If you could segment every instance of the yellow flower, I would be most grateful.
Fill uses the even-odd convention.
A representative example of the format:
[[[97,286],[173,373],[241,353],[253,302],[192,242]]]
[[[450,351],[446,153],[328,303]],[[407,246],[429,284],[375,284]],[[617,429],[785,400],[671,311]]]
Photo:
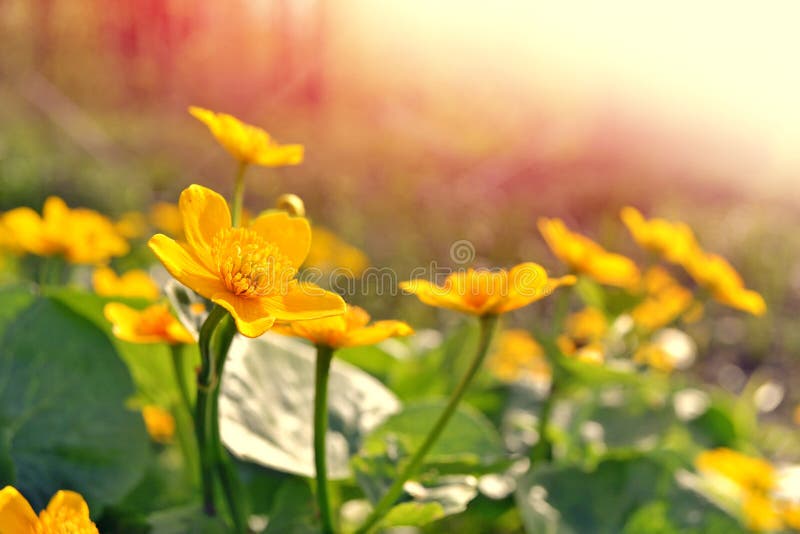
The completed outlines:
[[[667,325],[689,309],[693,302],[692,292],[682,286],[671,276],[667,270],[659,266],[654,266],[645,273],[643,281],[644,289],[648,296],[632,310],[631,315],[636,324],[646,330],[652,331]]]
[[[137,269],[129,271],[118,277],[112,268],[106,267],[99,267],[94,270],[92,277],[92,283],[95,291],[99,296],[116,297],[143,298],[150,300],[156,300],[160,293],[159,288],[145,271]]]
[[[769,532],[783,529],[784,523],[776,502],[767,496],[759,493],[747,493],[743,496],[742,505],[742,514],[744,517],[744,522],[749,530],[757,532]]]
[[[113,224],[108,218],[93,210],[79,208],[71,210],[59,197],[49,197],[45,202],[42,216],[27,207],[16,208],[3,215],[5,227],[14,235],[18,245],[26,252],[40,256],[63,255],[68,262],[79,264],[94,264],[105,263],[112,257],[125,255],[129,250],[127,242],[116,230]]]
[[[58,491],[51,499],[46,509],[41,511],[38,517],[26,499],[13,486],[7,486],[0,491],[0,534],[98,534],[98,530],[95,524],[91,521],[88,505],[80,494],[72,491],[64,490]]]
[[[719,448],[703,452],[695,459],[695,465],[700,472],[722,476],[746,491],[764,494],[769,493],[775,486],[777,478],[774,467],[767,461],[760,458],[752,457],[727,448]]]
[[[668,373],[674,370],[675,364],[672,357],[663,348],[656,344],[645,344],[637,349],[633,357],[634,362],[640,364],[647,365],[659,371]]]
[[[5,214],[0,214],[0,252],[9,252],[13,254],[22,254],[24,251],[11,229],[6,223],[5,218]]]
[[[584,236],[570,231],[560,219],[539,218],[538,228],[554,255],[576,272],[585,274],[604,284],[626,288],[632,288],[638,284],[640,275],[638,269],[633,261],[622,255],[609,252],[593,241]]]
[[[500,333],[495,349],[487,363],[489,369],[500,381],[511,382],[519,380],[529,380],[533,382],[550,382],[552,375],[551,368],[545,357],[541,346],[526,330],[506,330]]]
[[[304,338],[317,345],[324,345],[335,348],[369,345],[377,343],[390,337],[413,335],[413,329],[404,322],[391,320],[378,321],[368,327],[370,317],[368,313],[360,307],[349,305],[345,314],[321,319],[302,321],[295,321],[285,325],[274,325],[273,330],[278,333],[285,335]]]
[[[479,316],[505,313],[519,308],[550,295],[557,287],[575,284],[575,276],[566,276],[558,278],[550,278],[542,267],[534,263],[522,263],[509,270],[480,270],[470,269],[454,272],[447,277],[442,287],[425,280],[419,279],[400,283],[401,288],[415,295],[423,302],[429,305],[446,308]]]
[[[159,233],[150,239],[149,246],[171,274],[180,282],[229,311],[235,320],[239,332],[248,337],[256,337],[264,333],[278,320],[282,322],[315,319],[345,313],[345,303],[341,298],[314,285],[297,281],[294,275],[307,256],[311,239],[310,227],[306,219],[290,216],[284,212],[267,213],[258,217],[247,227],[232,227],[230,211],[224,199],[212,190],[193,184],[181,194],[179,202],[187,243],[179,243]]]
[[[698,250],[684,263],[684,267],[698,284],[709,292],[714,299],[725,305],[759,316],[766,312],[766,305],[762,296],[757,292],[746,289],[740,276],[730,264],[723,257]]]
[[[142,414],[145,424],[146,430],[154,442],[165,444],[169,443],[173,440],[176,425],[174,417],[167,411],[155,405],[147,405],[142,408]]]
[[[183,240],[183,226],[181,214],[177,205],[166,202],[158,202],[151,207],[150,214],[150,221],[155,228],[179,240]]]
[[[666,260],[675,263],[681,264],[698,246],[691,228],[686,224],[679,222],[674,222],[659,218],[646,220],[638,210],[632,207],[625,207],[621,212],[621,218],[636,242],[643,248],[657,254]]]
[[[310,250],[304,266],[319,269],[325,272],[336,270],[345,276],[354,277],[360,276],[370,263],[367,256],[359,249],[345,242],[329,230],[319,226],[314,226],[312,233],[313,237]]]
[[[117,232],[125,238],[128,239],[133,239],[142,237],[145,233],[147,229],[147,223],[144,214],[137,211],[131,211],[123,214],[119,220],[114,225]]]
[[[234,158],[243,163],[274,167],[300,164],[303,160],[304,150],[303,145],[281,145],[272,139],[269,134],[262,129],[242,122],[231,115],[220,113],[197,107],[190,107],[189,110],[192,115],[206,125],[217,140]]]
[[[194,338],[186,329],[171,313],[167,305],[163,304],[156,304],[140,311],[119,303],[108,303],[104,308],[104,314],[107,320],[112,323],[114,336],[122,340],[135,343],[157,343],[162,342],[171,344],[186,343],[195,343]]]
[[[599,309],[588,307],[567,317],[564,327],[565,331],[556,339],[556,343],[563,354],[585,362],[598,364],[604,362],[604,352],[601,341],[607,332],[609,327],[606,317]]]

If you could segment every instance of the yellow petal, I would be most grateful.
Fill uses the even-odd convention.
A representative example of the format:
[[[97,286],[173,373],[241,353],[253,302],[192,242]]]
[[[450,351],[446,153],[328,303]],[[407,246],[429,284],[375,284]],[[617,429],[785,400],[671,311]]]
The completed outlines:
[[[266,305],[267,298],[252,298],[240,297],[228,292],[223,292],[215,294],[211,298],[212,301],[229,311],[235,320],[238,331],[243,335],[247,337],[254,338],[263,334],[271,328],[275,321],[275,317],[269,314],[272,310]]]
[[[346,333],[342,346],[358,346],[371,345],[392,337],[399,336],[405,336],[413,334],[413,329],[407,324],[401,321],[385,320],[387,321],[377,321],[373,325],[356,329]]]
[[[215,294],[226,290],[218,276],[208,270],[205,266],[200,264],[185,248],[173,240],[162,234],[157,234],[149,240],[148,245],[172,276],[180,282],[206,298],[210,298]]]
[[[284,211],[268,213],[260,216],[252,222],[250,229],[256,232],[268,241],[277,245],[282,254],[289,258],[295,268],[299,268],[305,260],[308,254],[312,239],[310,226],[306,218],[291,216]]]
[[[471,314],[477,314],[476,310],[467,304],[457,291],[452,291],[422,279],[416,279],[411,281],[401,282],[400,286],[403,290],[413,294],[422,302],[432,306],[441,307]]]
[[[52,497],[46,509],[48,513],[58,516],[64,511],[68,511],[72,516],[89,519],[89,507],[81,495],[77,492],[65,490],[60,490]]]
[[[19,207],[6,212],[3,217],[4,224],[10,233],[14,235],[17,242],[22,249],[27,252],[38,255],[49,255],[58,252],[58,247],[53,243],[46,239],[44,232],[44,224],[38,213],[27,207]]]
[[[194,184],[182,191],[179,201],[179,207],[183,220],[183,224],[186,240],[197,257],[205,264],[208,269],[214,269],[211,254],[214,238],[220,231],[231,227],[231,214],[225,199],[213,190]]]
[[[31,534],[35,533],[38,522],[38,518],[34,511],[26,499],[12,486],[7,486],[0,491],[0,533],[5,534]]]
[[[104,316],[112,325],[114,335],[120,339],[133,342],[141,342],[140,337],[136,331],[136,326],[139,320],[139,312],[121,303],[107,303],[104,308]],[[149,342],[159,341],[157,337]]]
[[[346,305],[343,299],[334,293],[327,291],[311,283],[297,283],[292,285],[285,295],[281,295],[263,298],[264,306],[272,316],[281,321],[301,321],[329,317],[344,314],[346,310]]]
[[[254,159],[253,163],[260,165],[271,167],[281,166],[296,165],[302,163],[304,156],[304,149],[303,145],[295,144],[293,145],[272,145],[269,149],[260,151],[258,153]]]

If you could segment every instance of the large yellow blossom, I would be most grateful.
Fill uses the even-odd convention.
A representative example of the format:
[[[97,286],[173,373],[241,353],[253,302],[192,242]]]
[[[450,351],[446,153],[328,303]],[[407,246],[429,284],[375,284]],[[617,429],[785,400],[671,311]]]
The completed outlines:
[[[94,270],[92,277],[92,284],[95,291],[99,296],[116,297],[141,298],[152,300],[157,299],[160,293],[159,287],[144,270],[137,269],[131,270],[119,276],[110,267],[100,267]]]
[[[194,339],[188,331],[171,313],[167,305],[163,304],[155,304],[140,311],[120,303],[107,303],[104,308],[104,314],[107,320],[112,323],[114,336],[122,340],[134,343],[155,343],[162,342],[171,344],[186,343],[194,343]]]
[[[560,219],[539,218],[538,228],[554,255],[576,272],[585,274],[604,284],[627,288],[635,287],[638,283],[640,276],[638,268],[633,261],[622,255],[609,252],[593,241],[582,235],[570,231]]]
[[[570,275],[558,278],[549,278],[544,268],[534,263],[522,263],[509,270],[480,270],[470,269],[454,272],[447,277],[442,287],[425,280],[419,279],[400,283],[401,288],[415,295],[424,303],[479,316],[505,313],[519,308],[550,295],[557,287],[575,284],[575,277]]]
[[[368,257],[359,249],[347,243],[332,232],[320,226],[313,226],[313,237],[310,250],[304,266],[319,269],[326,272],[336,271],[346,276],[353,277],[359,277],[369,265]]]
[[[26,499],[13,486],[7,486],[0,491],[0,534],[97,534],[98,530],[95,524],[91,521],[88,505],[80,494],[72,491],[62,490],[57,492],[52,498],[46,508],[37,516],[33,509]]]
[[[17,245],[25,252],[41,256],[61,255],[69,262],[79,264],[98,264],[107,262],[111,257],[122,256],[130,250],[125,239],[119,234],[110,220],[96,211],[82,208],[70,209],[63,200],[57,197],[49,197],[45,202],[42,215],[27,207],[16,208],[4,214],[4,226],[14,235]]]
[[[725,305],[757,315],[763,315],[766,311],[766,305],[763,298],[759,293],[745,288],[742,278],[730,264],[723,257],[698,250],[685,261],[684,266],[695,281],[709,292],[713,298]]]
[[[228,114],[215,112],[198,107],[190,107],[189,110],[192,115],[206,125],[217,140],[234,158],[243,163],[274,167],[300,164],[303,160],[304,150],[303,146],[298,144],[286,145],[280,145],[263,129],[247,124]]]
[[[193,184],[181,194],[179,203],[187,243],[179,243],[159,233],[149,240],[149,246],[171,274],[180,282],[229,311],[234,318],[239,332],[248,337],[257,337],[269,329],[276,320],[287,321],[316,319],[344,313],[345,305],[341,298],[314,285],[297,281],[295,275],[305,259],[310,246],[311,232],[308,220],[290,216],[284,212],[273,212],[259,216],[247,227],[232,227],[230,211],[224,199],[215,191]]]
[[[344,315],[329,317],[313,320],[292,322],[286,325],[277,325],[272,328],[275,332],[285,335],[304,338],[317,345],[323,345],[334,348],[370,345],[377,343],[390,337],[411,335],[414,331],[406,322],[391,320],[378,321],[368,326],[370,315],[360,307],[349,305]]]
[[[621,212],[621,219],[628,228],[635,241],[643,248],[650,251],[671,262],[681,264],[698,246],[691,228],[684,223],[674,222],[659,218],[655,218],[648,220],[636,209],[632,207],[624,207]]]
[[[506,382],[511,382],[520,380],[535,382],[550,382],[552,375],[552,371],[541,346],[527,331],[511,329],[502,331],[499,336],[497,343],[487,363],[489,370],[499,379]]]

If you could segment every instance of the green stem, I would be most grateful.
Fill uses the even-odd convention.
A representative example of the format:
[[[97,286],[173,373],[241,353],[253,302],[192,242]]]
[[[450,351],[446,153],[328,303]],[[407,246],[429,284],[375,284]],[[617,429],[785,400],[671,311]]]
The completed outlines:
[[[197,377],[197,395],[195,407],[195,430],[200,458],[203,501],[204,512],[210,516],[215,516],[217,508],[214,493],[216,457],[212,436],[214,407],[216,398],[215,392],[219,385],[219,377],[216,367],[216,360],[212,344],[213,335],[220,323],[228,316],[228,312],[223,308],[215,305],[201,328],[199,339],[199,346],[201,357],[201,367]]]
[[[557,373],[553,372],[550,390],[548,396],[543,405],[539,415],[538,428],[538,440],[532,449],[530,454],[531,466],[535,465],[543,461],[550,461],[552,458],[552,444],[549,438],[547,430],[549,425],[555,403],[555,399],[557,390]]]
[[[240,226],[242,216],[244,193],[244,185],[245,187],[244,177],[248,164],[242,160],[238,166],[235,178],[234,190],[232,204],[232,222],[233,226]]]
[[[326,436],[328,421],[327,396],[329,372],[334,350],[327,345],[319,344],[317,348],[315,383],[314,414],[313,418],[314,432],[314,451],[317,487],[317,499],[322,525],[322,533],[327,534],[332,534],[334,531],[328,493],[327,469],[326,464]]]
[[[498,315],[486,315],[481,318],[481,333],[479,346],[474,358],[460,382],[452,393],[448,403],[424,441],[403,470],[394,481],[386,493],[376,505],[364,524],[356,530],[356,534],[364,534],[370,532],[390,509],[401,494],[405,483],[409,478],[415,475],[427,453],[440,436],[456,409],[469,385],[480,368],[486,356],[498,322]]]

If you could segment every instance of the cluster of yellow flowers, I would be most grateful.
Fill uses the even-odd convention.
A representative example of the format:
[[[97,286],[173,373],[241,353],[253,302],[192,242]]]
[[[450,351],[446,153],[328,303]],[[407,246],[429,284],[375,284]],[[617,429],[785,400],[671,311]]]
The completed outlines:
[[[797,495],[788,496],[781,489],[779,470],[769,462],[761,458],[749,456],[727,448],[719,448],[701,453],[695,460],[696,469],[713,484],[722,493],[730,496],[737,504],[744,523],[753,531],[762,532],[769,532],[789,529],[800,530],[800,502]]]

